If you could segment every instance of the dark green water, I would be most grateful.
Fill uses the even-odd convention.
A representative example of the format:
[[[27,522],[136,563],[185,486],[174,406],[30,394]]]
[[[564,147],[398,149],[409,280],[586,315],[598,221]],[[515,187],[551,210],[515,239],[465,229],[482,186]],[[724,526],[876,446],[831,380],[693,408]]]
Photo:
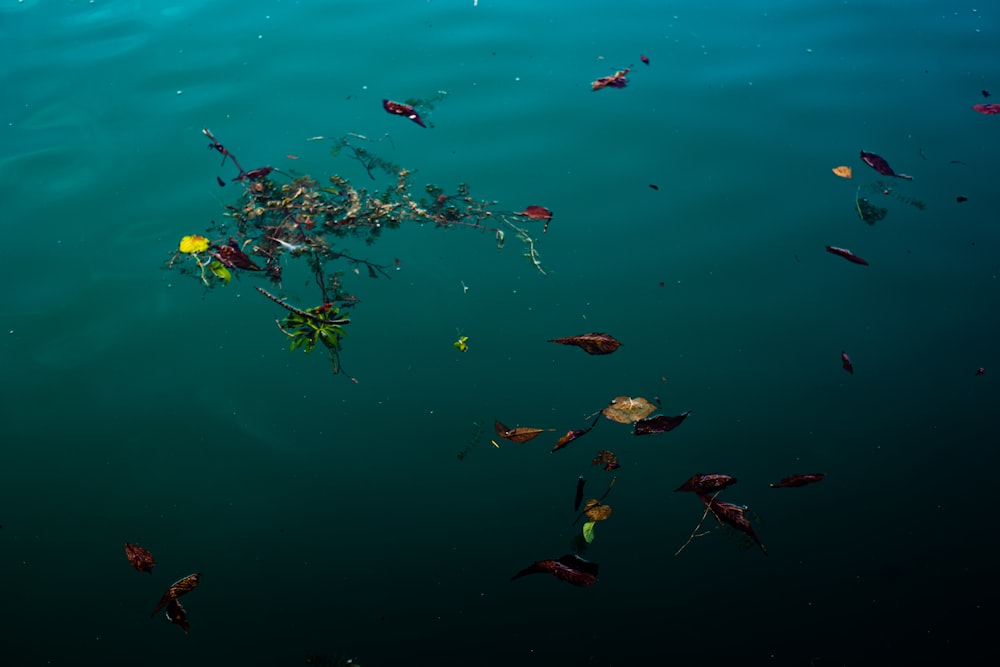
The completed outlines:
[[[298,665],[310,654],[343,654],[371,666],[895,665],[972,663],[990,654],[997,613],[992,489],[997,443],[1000,236],[995,172],[1000,119],[973,112],[985,89],[1000,93],[997,7],[965,2],[478,2],[7,2],[0,9],[0,176],[5,185],[0,356],[0,567],[6,582],[0,613],[3,665]],[[556,212],[538,247],[548,275],[537,273],[511,238],[499,253],[491,233],[412,226],[345,248],[380,265],[403,261],[389,280],[345,273],[348,289],[359,297],[341,360],[358,384],[333,374],[322,354],[291,353],[273,321],[284,314],[252,288],[269,283],[247,273],[206,294],[197,280],[161,269],[183,235],[203,232],[240,194],[201,133],[207,126],[245,163],[371,184],[361,167],[310,136],[391,135],[375,148],[386,159],[416,171],[414,185],[468,183],[474,196],[511,212],[536,203]],[[587,557],[601,565],[599,582],[584,590],[543,575],[507,581],[532,561],[570,553],[573,491],[579,474],[596,497],[611,477],[589,463],[599,448],[615,450],[623,464]],[[753,508],[768,557],[714,531],[674,556],[702,514],[698,499],[672,490],[697,471],[728,473],[741,480],[721,498]],[[665,415],[694,411],[678,430],[642,438],[607,420],[563,451],[548,453],[557,437],[623,394],[661,399]],[[856,190],[882,178],[858,159],[859,150],[876,152],[912,178],[868,195],[889,214],[870,227],[855,212]],[[148,614],[170,582],[197,570],[202,585],[184,598],[191,634]],[[444,90],[426,129],[382,112],[380,99],[429,98]],[[614,355],[592,357],[547,339],[605,330],[625,343]],[[530,443],[490,446],[494,421],[555,429]],[[315,304],[316,288],[292,262],[280,291],[294,304]],[[152,576],[131,570],[121,548],[127,540],[151,549],[158,561]],[[786,474],[823,471],[824,482],[797,490],[767,487]],[[590,81],[632,64],[628,88],[590,91]],[[858,267],[823,251],[825,244],[850,248],[871,263]],[[853,376],[839,367],[842,348],[854,359]],[[853,167],[850,182],[830,173],[837,164]],[[467,354],[451,346],[459,334],[470,337]]]

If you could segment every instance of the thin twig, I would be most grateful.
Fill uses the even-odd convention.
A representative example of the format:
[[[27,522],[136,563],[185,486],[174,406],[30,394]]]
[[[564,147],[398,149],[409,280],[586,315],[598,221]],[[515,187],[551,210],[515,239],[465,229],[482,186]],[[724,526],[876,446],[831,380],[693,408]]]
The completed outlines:
[[[705,509],[699,521],[683,545],[675,552],[674,557],[678,556],[691,542],[693,539],[709,534],[711,529],[705,531],[701,533],[698,532],[712,508],[712,503],[720,492],[717,491],[712,497],[710,502],[706,504]]]

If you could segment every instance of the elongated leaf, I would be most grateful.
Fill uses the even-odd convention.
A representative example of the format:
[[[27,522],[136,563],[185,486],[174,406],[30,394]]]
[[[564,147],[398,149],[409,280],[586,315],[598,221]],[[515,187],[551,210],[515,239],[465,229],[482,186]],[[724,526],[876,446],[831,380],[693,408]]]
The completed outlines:
[[[595,521],[590,521],[583,524],[582,533],[584,539],[588,544],[593,542],[594,538],[594,527],[596,523]]]
[[[497,420],[495,423],[495,431],[499,437],[519,443],[528,442],[547,430],[552,429],[543,429],[528,427],[518,427],[511,429],[506,426]]]
[[[579,347],[591,355],[602,355],[611,354],[620,347],[622,343],[609,334],[597,332],[590,333],[574,336],[552,339],[548,341],[565,345],[571,345]]]

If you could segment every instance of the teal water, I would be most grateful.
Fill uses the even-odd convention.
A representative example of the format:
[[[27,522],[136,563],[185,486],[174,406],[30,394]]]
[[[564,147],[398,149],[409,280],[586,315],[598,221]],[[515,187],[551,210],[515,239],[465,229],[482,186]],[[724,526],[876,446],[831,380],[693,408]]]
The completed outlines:
[[[6,2],[0,6],[0,175],[4,183],[0,499],[4,665],[296,665],[310,655],[348,655],[362,665],[870,665],[983,657],[997,619],[991,492],[997,441],[1000,233],[995,172],[1000,120],[969,109],[1000,93],[999,14],[990,3],[948,2],[471,2]],[[537,273],[511,237],[499,253],[492,233],[407,226],[347,249],[380,265],[402,260],[391,280],[344,273],[349,290],[359,296],[341,360],[358,384],[334,374],[322,354],[291,353],[273,321],[284,314],[252,289],[267,282],[247,273],[214,291],[162,267],[183,235],[203,232],[240,194],[201,133],[208,126],[244,163],[324,176],[335,172],[371,188],[361,167],[311,136],[385,136],[373,150],[416,172],[414,184],[469,185],[473,194],[511,212],[536,203],[556,212],[538,247],[548,275]],[[614,509],[584,556],[600,564],[599,582],[583,590],[543,575],[507,581],[530,562],[571,552],[572,495],[579,474],[596,498],[612,476],[589,463],[599,449],[614,449],[623,464],[607,501]],[[696,472],[727,472],[741,481],[721,497],[753,508],[768,557],[713,531],[674,556],[702,514],[698,500],[672,490]],[[659,397],[664,414],[693,413],[675,432],[639,438],[608,420],[563,451],[548,453],[555,439],[619,395]],[[877,152],[913,181],[892,181],[890,194],[924,201],[924,211],[876,191],[868,195],[889,214],[870,227],[855,212],[855,190],[882,178],[858,159],[859,150]],[[170,582],[197,570],[203,583],[184,598],[191,634],[148,614]],[[442,91],[426,129],[382,112],[380,99],[429,98]],[[625,343],[613,356],[591,356],[547,339],[604,330]],[[493,420],[554,430],[529,443],[491,446]],[[291,268],[280,292],[295,304],[316,302],[313,283]],[[151,549],[158,563],[151,576],[131,570],[121,548],[127,540]],[[799,490],[767,488],[784,475],[824,471],[825,481]],[[627,88],[590,91],[590,81],[633,64]],[[863,268],[823,252],[825,244],[850,248],[871,263]],[[839,368],[842,348],[854,359],[853,376]],[[830,173],[839,164],[855,170],[850,182]],[[451,346],[459,334],[470,337],[467,354]]]

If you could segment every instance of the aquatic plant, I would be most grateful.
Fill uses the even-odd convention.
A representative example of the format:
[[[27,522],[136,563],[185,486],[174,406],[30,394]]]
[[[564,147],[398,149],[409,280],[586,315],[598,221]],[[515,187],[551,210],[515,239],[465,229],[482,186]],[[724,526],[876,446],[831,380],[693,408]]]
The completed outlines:
[[[232,181],[243,186],[237,201],[224,207],[224,215],[201,234],[185,235],[164,267],[197,278],[207,290],[227,286],[234,276],[257,275],[268,280],[275,291],[280,293],[284,268],[292,261],[304,263],[318,290],[319,306],[296,307],[260,287],[256,289],[289,312],[277,325],[290,340],[290,349],[311,352],[319,343],[328,350],[335,374],[343,371],[340,356],[345,327],[351,320],[343,314],[360,302],[344,285],[346,272],[390,279],[390,269],[398,269],[402,261],[378,262],[354,255],[346,246],[351,240],[373,245],[384,232],[408,223],[444,228],[463,227],[491,233],[502,250],[505,227],[526,245],[525,255],[540,273],[545,274],[534,238],[507,217],[518,215],[497,210],[495,201],[474,200],[467,184],[459,184],[452,194],[433,184],[414,191],[411,170],[399,167],[375,154],[370,147],[375,142],[360,134],[348,134],[333,141],[332,156],[346,156],[359,162],[373,181],[377,172],[390,176],[383,190],[371,190],[353,185],[347,178],[333,174],[324,185],[308,175],[288,175],[270,166],[245,170],[233,154],[206,129],[210,149],[223,155],[222,166],[229,160],[239,171]],[[220,187],[227,183],[217,177]]]

